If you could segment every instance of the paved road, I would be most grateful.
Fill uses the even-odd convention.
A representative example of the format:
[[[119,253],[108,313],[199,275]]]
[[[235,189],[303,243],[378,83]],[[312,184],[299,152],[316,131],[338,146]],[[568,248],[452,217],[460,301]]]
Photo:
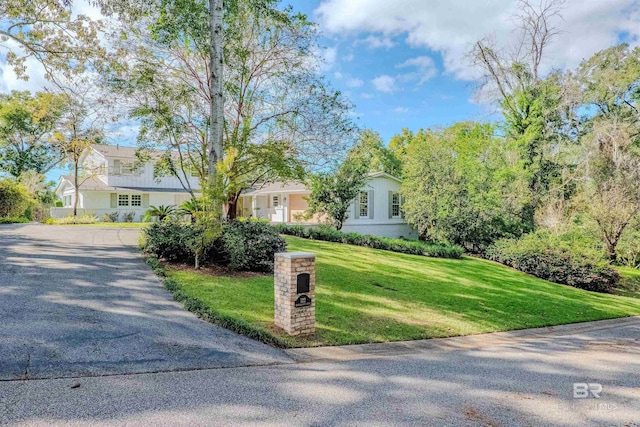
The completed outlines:
[[[29,224],[0,226],[0,380],[47,378],[241,366],[290,362],[284,353],[198,319],[175,303],[137,253],[138,230]]]
[[[336,360],[272,366],[71,379],[0,382],[0,425],[145,425],[162,426],[185,425],[294,425],[311,426],[330,425],[529,426],[640,426],[640,319],[617,326],[582,328],[579,334],[563,336],[554,334],[497,345],[483,345],[481,340],[454,339],[455,345],[426,349],[414,348],[414,352],[378,357],[344,361]],[[602,384],[601,398],[573,399],[573,383]]]

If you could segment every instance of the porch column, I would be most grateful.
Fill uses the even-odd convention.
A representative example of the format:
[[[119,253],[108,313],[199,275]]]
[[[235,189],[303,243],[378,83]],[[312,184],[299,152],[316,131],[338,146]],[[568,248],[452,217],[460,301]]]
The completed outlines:
[[[251,216],[255,218],[257,217],[256,210],[257,200],[257,196],[253,195],[255,196],[251,196]]]

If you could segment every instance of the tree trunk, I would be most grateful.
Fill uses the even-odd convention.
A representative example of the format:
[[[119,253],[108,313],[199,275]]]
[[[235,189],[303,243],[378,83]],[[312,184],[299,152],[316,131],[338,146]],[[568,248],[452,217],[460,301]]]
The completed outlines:
[[[221,215],[221,208],[216,200],[217,188],[219,184],[219,179],[216,165],[222,158],[223,154],[223,128],[224,124],[223,107],[223,27],[223,0],[209,0],[210,26],[210,48],[209,52],[210,72],[209,81],[210,103],[209,156],[209,185],[214,206],[211,207],[217,215]]]
[[[79,179],[78,175],[79,169],[78,161],[74,161],[74,195],[73,216],[76,217],[77,215],[77,208],[79,196]]]
[[[240,194],[241,193],[236,193],[231,200],[228,201],[227,219],[232,220],[236,219],[237,217],[238,201]]]

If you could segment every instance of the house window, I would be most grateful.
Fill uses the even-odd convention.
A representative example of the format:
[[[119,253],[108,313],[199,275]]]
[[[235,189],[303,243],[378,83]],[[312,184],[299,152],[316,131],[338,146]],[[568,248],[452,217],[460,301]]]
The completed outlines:
[[[124,207],[129,206],[129,195],[125,195],[122,194],[118,195],[118,206],[120,207]]]
[[[359,216],[362,217],[368,217],[369,215],[369,201],[368,203],[369,197],[368,192],[362,191],[361,193],[360,191],[359,202]]]
[[[274,195],[273,198],[273,207],[276,208],[279,206],[279,197],[278,195]]]
[[[401,198],[399,193],[393,193],[392,196],[392,218],[400,218],[401,216]]]
[[[134,207],[141,207],[142,205],[142,196],[140,195],[131,195],[131,206]]]
[[[135,163],[133,162],[130,162],[122,164],[121,169],[121,173],[124,175],[140,175],[143,171],[143,167],[136,167]]]

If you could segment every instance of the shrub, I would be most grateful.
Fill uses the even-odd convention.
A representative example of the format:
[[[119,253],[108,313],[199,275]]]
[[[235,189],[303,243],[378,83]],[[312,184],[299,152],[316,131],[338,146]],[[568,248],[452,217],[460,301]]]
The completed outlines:
[[[9,179],[0,179],[0,217],[8,217],[25,216],[25,212],[29,209],[32,202],[30,195],[25,187]]]
[[[306,227],[299,225],[278,224],[273,227],[280,233],[308,239],[319,240],[349,244],[402,253],[444,258],[459,258],[463,255],[464,251],[461,246],[426,242],[414,240],[395,239],[369,235],[362,235],[354,232],[346,233],[337,230],[328,226],[310,227]]]
[[[104,214],[102,219],[104,223],[105,222],[118,222],[120,214],[119,211],[115,211],[117,212],[113,212],[105,214]]]
[[[582,289],[599,292],[609,292],[619,285],[620,275],[610,264],[596,256],[586,254],[572,248],[559,238],[544,232],[538,232],[523,236],[521,239],[501,239],[488,248],[486,254],[488,258],[541,278]]]
[[[87,224],[93,224],[98,222],[98,217],[92,214],[82,214],[84,215],[73,217],[75,216],[69,216],[62,218],[50,218],[45,221],[46,224],[64,225]]]
[[[124,214],[123,215],[123,221],[128,223],[132,223],[135,217],[135,212],[131,211]]]
[[[19,217],[13,216],[15,217],[0,217],[0,224],[24,223],[27,223],[31,221],[27,218],[23,217]]]
[[[228,264],[230,268],[238,270],[259,271],[267,272],[273,270],[274,255],[278,252],[282,252],[286,251],[286,242],[279,236],[278,231],[269,224],[259,221],[239,221],[235,220],[224,224],[222,238],[224,251],[228,258]]]
[[[174,219],[168,219],[161,222],[156,222],[143,229],[143,237],[141,247],[144,252],[169,261],[182,262],[192,262],[195,258],[192,249],[194,243],[199,233],[197,227],[191,224],[187,224]]]

